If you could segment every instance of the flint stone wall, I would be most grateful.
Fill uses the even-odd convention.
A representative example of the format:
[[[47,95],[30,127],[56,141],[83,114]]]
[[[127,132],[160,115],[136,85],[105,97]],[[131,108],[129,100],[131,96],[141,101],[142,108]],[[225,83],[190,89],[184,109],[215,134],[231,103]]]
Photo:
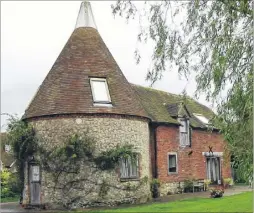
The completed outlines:
[[[123,203],[139,203],[146,202],[151,196],[149,182],[151,177],[150,172],[149,143],[149,132],[148,121],[144,119],[132,117],[130,118],[118,116],[77,116],[75,117],[69,117],[46,119],[40,119],[29,121],[34,126],[37,136],[42,140],[40,140],[47,149],[53,149],[63,143],[67,137],[74,133],[81,135],[88,129],[90,135],[94,137],[96,142],[96,149],[95,154],[99,154],[100,152],[114,148],[118,144],[122,145],[129,144],[134,145],[134,150],[140,154],[139,164],[140,174],[140,180],[134,180],[122,182],[119,176],[119,170],[105,171],[97,171],[90,165],[82,165],[81,173],[68,175],[68,180],[77,180],[72,186],[63,190],[55,187],[52,175],[43,171],[41,177],[41,203],[46,204],[51,208],[64,205],[73,208],[77,208],[91,206],[111,206]],[[62,177],[62,185],[65,185],[66,177]],[[146,178],[148,178],[148,182],[143,182]],[[61,183],[61,176],[58,182]]]
[[[184,182],[174,182],[170,183],[161,183],[160,190],[160,195],[163,196],[174,194],[177,194],[179,191],[178,187],[179,189],[179,187],[183,188],[184,186]]]

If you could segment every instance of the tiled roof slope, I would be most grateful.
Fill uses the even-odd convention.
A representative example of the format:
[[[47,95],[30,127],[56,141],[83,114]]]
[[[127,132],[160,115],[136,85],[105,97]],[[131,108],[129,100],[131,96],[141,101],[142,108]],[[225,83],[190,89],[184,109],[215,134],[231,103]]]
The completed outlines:
[[[53,115],[79,113],[100,113],[121,114],[148,117],[140,101],[132,87],[128,82],[96,29],[89,27],[80,27],[75,29],[41,86],[25,112],[24,119],[49,115]],[[93,106],[93,100],[89,81],[89,77],[103,77],[107,79],[108,85],[113,107],[103,107]]]
[[[179,95],[171,94],[167,92],[162,91],[136,85],[132,85],[135,89],[141,101],[144,108],[151,119],[156,122],[163,122],[168,123],[179,124],[175,118],[178,108],[179,103],[183,102],[183,96]],[[191,113],[197,113],[201,114],[211,120],[215,115],[212,110],[191,98],[187,97],[185,101],[186,106],[191,115],[190,120],[191,126],[196,127],[207,128]]]

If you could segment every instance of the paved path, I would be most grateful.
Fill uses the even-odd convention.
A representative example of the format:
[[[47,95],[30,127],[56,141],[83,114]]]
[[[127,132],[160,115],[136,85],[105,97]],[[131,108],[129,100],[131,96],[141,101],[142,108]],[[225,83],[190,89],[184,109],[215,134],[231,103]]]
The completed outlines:
[[[225,190],[224,195],[225,196],[229,196],[233,195],[238,194],[249,191],[253,191],[253,189],[247,186],[234,186],[233,188],[227,189]]]
[[[25,209],[21,208],[19,204],[19,201],[15,202],[1,203],[0,206],[0,212],[3,213],[9,213],[14,212],[12,213],[26,212]]]
[[[186,193],[182,194],[177,194],[165,196],[155,199],[156,201],[161,202],[166,202],[180,200],[191,198],[208,198],[210,197],[210,193],[209,191],[205,191],[205,192]],[[247,186],[234,186],[234,187],[226,189],[223,196],[229,196],[233,195],[238,194],[249,191],[253,191],[253,189],[252,189]]]
[[[209,198],[209,191],[205,191],[207,192],[200,192],[190,193],[178,194],[161,197],[155,200],[157,202],[167,202],[185,199],[192,198]],[[53,211],[46,211],[40,210],[42,211],[36,210],[38,211],[32,210],[24,209],[18,204],[18,200],[17,202],[1,203],[0,206],[0,212],[3,213],[22,213],[26,212],[30,213],[37,212],[35,213],[41,212],[45,213],[46,212],[55,212]],[[229,196],[242,193],[245,192],[254,190],[246,186],[235,186],[232,188],[226,189],[224,195],[225,196]]]

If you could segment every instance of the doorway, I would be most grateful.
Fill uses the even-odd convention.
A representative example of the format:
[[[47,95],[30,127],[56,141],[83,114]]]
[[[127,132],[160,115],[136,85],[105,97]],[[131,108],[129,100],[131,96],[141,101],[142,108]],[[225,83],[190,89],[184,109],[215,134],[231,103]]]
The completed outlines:
[[[40,205],[40,196],[41,192],[40,179],[40,169],[39,165],[31,164],[29,166],[29,176],[30,194],[30,204],[33,205]]]
[[[221,184],[221,171],[220,158],[218,157],[207,157],[206,160],[207,175],[207,179],[210,179],[212,184]]]

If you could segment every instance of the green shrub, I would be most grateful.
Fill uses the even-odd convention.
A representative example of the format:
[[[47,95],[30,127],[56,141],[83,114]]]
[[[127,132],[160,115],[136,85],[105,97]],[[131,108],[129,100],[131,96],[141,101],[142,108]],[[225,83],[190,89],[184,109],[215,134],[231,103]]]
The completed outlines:
[[[224,184],[226,184],[230,186],[234,185],[234,182],[232,178],[227,178],[223,179]]]
[[[191,180],[184,180],[184,192],[192,192],[193,190],[193,181]]]
[[[20,194],[20,184],[19,182],[16,174],[13,174],[6,169],[3,169],[1,172],[1,198],[10,197],[14,197],[15,195]]]

